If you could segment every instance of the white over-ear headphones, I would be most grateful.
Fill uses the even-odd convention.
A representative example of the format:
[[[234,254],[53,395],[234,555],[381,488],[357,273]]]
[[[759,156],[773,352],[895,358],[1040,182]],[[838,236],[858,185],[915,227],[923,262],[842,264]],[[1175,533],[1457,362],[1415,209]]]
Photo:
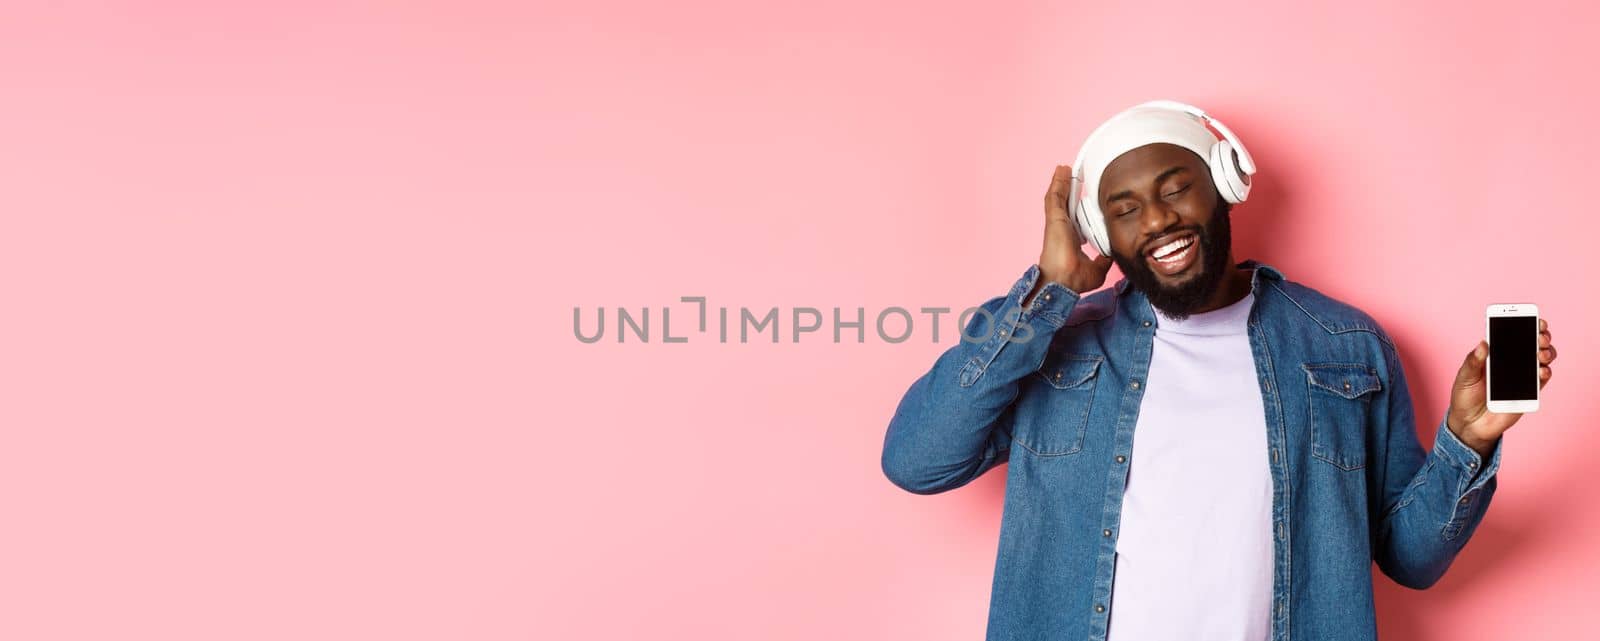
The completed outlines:
[[[1171,100],[1155,100],[1136,105],[1113,117],[1096,129],[1096,133],[1122,115],[1140,109],[1162,109],[1180,112],[1210,126],[1223,136],[1210,146],[1207,160],[1217,191],[1229,203],[1241,203],[1247,199],[1251,187],[1250,176],[1256,172],[1256,165],[1242,143],[1223,123],[1194,106]],[[1103,214],[1097,202],[1085,202],[1083,184],[1083,161],[1089,145],[1085,143],[1073,164],[1068,199],[1068,205],[1081,239],[1094,244],[1100,254],[1109,256],[1111,252]],[[1088,139],[1094,139],[1094,132]]]

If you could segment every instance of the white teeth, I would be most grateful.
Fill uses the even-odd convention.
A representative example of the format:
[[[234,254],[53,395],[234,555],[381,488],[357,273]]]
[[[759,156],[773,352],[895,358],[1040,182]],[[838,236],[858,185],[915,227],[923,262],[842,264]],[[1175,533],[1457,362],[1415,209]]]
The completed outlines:
[[[1190,236],[1169,243],[1152,252],[1153,257],[1159,260],[1176,251],[1187,247],[1194,241],[1194,237]]]

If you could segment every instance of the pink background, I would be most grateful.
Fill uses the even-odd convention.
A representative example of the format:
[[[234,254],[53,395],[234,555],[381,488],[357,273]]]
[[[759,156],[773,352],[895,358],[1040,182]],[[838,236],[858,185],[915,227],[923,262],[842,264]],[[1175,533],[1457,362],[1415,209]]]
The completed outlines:
[[[1379,317],[1399,342],[1427,435],[1443,412],[1451,375],[1481,334],[1486,303],[1537,302],[1562,352],[1543,407],[1509,434],[1499,492],[1482,528],[1438,587],[1415,593],[1378,578],[1382,633],[1392,639],[1573,639],[1590,631],[1600,563],[1597,480],[1594,266],[1595,9],[1529,2],[1408,8],[1395,2],[1289,3],[876,4],[828,1],[772,3],[372,3],[10,3],[0,13],[0,300],[0,637],[8,639],[979,639],[984,627],[1005,480],[999,471],[953,493],[924,498],[895,490],[878,470],[883,432],[899,396],[951,339],[835,344],[827,330],[792,343],[581,344],[572,336],[572,308],[675,307],[675,335],[692,328],[680,296],[707,296],[712,307],[965,307],[1002,293],[1039,254],[1040,198],[1054,164],[1070,162],[1083,135],[1116,109],[1156,96],[1192,101],[1218,114],[1245,139],[1262,167],[1253,200],[1235,211],[1238,257],[1255,257]]]

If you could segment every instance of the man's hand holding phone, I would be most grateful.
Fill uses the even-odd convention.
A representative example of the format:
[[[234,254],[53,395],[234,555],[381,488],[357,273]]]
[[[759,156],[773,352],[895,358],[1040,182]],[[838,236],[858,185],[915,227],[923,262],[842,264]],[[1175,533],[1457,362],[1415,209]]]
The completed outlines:
[[[1486,366],[1491,350],[1487,340],[1480,342],[1466,357],[1455,378],[1451,395],[1451,402],[1446,421],[1449,428],[1460,440],[1485,458],[1492,454],[1498,439],[1522,417],[1522,413],[1495,413],[1488,409],[1488,386]],[[1546,320],[1539,318],[1537,344],[1538,386],[1541,390],[1553,376],[1551,366],[1557,355]]]

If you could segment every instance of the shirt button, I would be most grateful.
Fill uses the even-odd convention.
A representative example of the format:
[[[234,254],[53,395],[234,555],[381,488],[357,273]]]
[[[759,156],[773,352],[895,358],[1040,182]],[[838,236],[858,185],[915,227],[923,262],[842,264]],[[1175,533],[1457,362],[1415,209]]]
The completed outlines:
[[[1460,499],[1459,503],[1464,505],[1464,504],[1468,503],[1469,499],[1469,497],[1462,497],[1464,498]]]
[[[1117,463],[1123,463],[1126,461],[1126,457],[1122,455],[1117,455],[1115,459]]]
[[[1131,388],[1136,389],[1140,388],[1140,383],[1136,380],[1135,380],[1130,383]]]
[[[1097,613],[1102,613],[1105,611],[1105,607],[1101,604],[1097,604],[1094,606]]]
[[[1103,536],[1108,537],[1110,537],[1112,533],[1110,529],[1104,529],[1103,532]]]
[[[1043,296],[1043,300],[1048,301],[1052,300],[1052,295],[1049,293],[1045,293]]]
[[[1343,383],[1343,388],[1347,391],[1351,390],[1351,384],[1347,382]]]
[[[1469,460],[1468,465],[1469,468],[1473,468],[1477,467],[1477,462],[1475,461],[1470,461]]]
[[[1147,327],[1151,326],[1151,322],[1149,321],[1144,321],[1143,324],[1144,327]]]
[[[1009,331],[1005,329],[1001,329],[999,333],[999,334],[1002,338],[1007,336]]]

